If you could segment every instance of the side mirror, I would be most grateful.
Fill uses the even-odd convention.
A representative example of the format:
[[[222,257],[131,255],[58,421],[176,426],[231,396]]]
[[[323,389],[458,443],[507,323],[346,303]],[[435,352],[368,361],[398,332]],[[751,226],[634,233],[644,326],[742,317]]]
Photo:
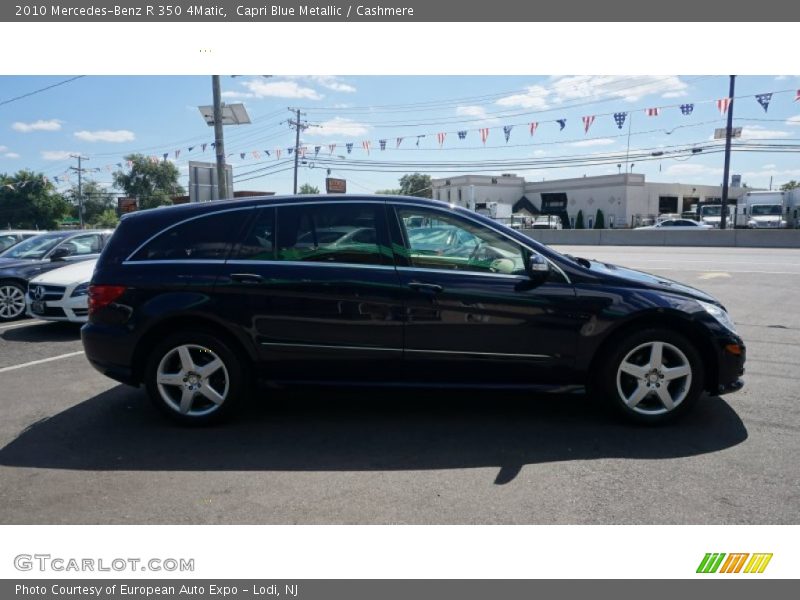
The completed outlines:
[[[526,269],[530,278],[537,281],[542,281],[546,279],[550,272],[550,263],[542,256],[538,254],[532,254],[528,259]]]
[[[52,261],[58,261],[62,260],[71,254],[69,248],[65,247],[56,248],[51,254],[49,259]]]

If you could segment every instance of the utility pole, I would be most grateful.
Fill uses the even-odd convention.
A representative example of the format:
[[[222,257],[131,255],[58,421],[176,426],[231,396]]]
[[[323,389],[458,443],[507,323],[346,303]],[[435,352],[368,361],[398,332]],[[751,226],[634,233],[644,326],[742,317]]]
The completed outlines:
[[[83,229],[84,225],[83,197],[82,192],[82,174],[85,169],[82,168],[82,160],[88,160],[88,157],[83,157],[79,154],[77,155],[70,155],[71,158],[76,158],[78,162],[78,167],[70,167],[70,169],[77,172],[78,178],[78,204],[80,228]]]
[[[295,128],[296,132],[296,140],[294,150],[294,176],[293,193],[297,195],[298,184],[298,172],[299,160],[300,138],[300,131],[308,128],[309,126],[307,122],[301,122],[301,116],[303,116],[307,113],[303,113],[298,109],[289,108],[288,110],[296,115],[295,120],[289,120],[289,125]]]
[[[724,177],[722,189],[722,201],[720,225],[721,230],[726,229],[726,220],[728,204],[730,160],[733,114],[734,104],[735,82],[736,75],[730,75],[729,96],[728,94],[729,102],[727,114],[727,122],[725,152],[724,167]]]
[[[213,108],[215,140],[216,162],[218,193],[218,199],[225,199],[228,195],[227,190],[224,143],[223,128],[222,105],[221,98],[220,79],[220,75],[212,75]]]

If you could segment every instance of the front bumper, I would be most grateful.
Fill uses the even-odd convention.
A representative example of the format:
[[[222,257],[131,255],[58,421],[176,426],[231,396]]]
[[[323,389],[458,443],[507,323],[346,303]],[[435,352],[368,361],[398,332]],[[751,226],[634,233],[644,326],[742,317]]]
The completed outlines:
[[[744,385],[742,378],[745,372],[746,348],[742,340],[737,336],[719,340],[718,344],[718,367],[715,387],[711,385],[709,391],[720,395],[731,393],[740,390]]]

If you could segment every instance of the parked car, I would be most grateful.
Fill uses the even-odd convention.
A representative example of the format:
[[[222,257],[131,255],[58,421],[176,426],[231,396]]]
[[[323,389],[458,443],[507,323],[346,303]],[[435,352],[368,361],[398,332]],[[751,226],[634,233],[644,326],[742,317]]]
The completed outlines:
[[[705,391],[721,395],[741,388],[746,348],[725,308],[715,298],[699,290],[662,277],[560,253],[486,217],[442,202],[409,197],[343,195],[258,198],[177,206],[125,215],[99,260],[89,290],[89,320],[81,332],[87,358],[98,371],[127,384],[144,385],[158,409],[184,423],[202,423],[223,418],[235,410],[255,377],[284,385],[293,383],[526,388],[542,390],[582,384],[630,419],[656,424],[687,413]],[[373,229],[375,242],[340,249],[334,243],[309,247],[302,241],[314,229],[356,227]],[[406,224],[436,223],[449,228],[437,252],[431,236]],[[458,232],[470,251],[452,253],[452,229]]]
[[[75,323],[86,323],[88,316],[88,288],[97,260],[86,260],[69,264],[38,276],[30,280],[26,297],[27,312],[29,316],[45,320],[62,321],[67,321]]]
[[[647,230],[667,228],[671,230],[708,230],[714,228],[711,226],[697,221],[686,219],[666,219],[649,226],[637,227],[636,230]]]
[[[97,258],[111,234],[111,230],[81,230],[79,231],[63,231],[46,233],[31,237],[0,253],[0,322],[16,319],[24,315],[26,309],[25,296],[29,280],[43,273],[63,266],[67,263]]]
[[[2,252],[22,241],[31,237],[41,234],[46,232],[35,230],[0,230],[0,252]]]

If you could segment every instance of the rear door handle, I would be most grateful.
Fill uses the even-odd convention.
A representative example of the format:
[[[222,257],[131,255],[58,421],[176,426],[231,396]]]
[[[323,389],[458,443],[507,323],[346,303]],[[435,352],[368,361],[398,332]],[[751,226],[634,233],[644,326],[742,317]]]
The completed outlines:
[[[265,279],[263,277],[257,274],[247,273],[235,273],[230,275],[230,278],[234,281],[243,283],[252,284],[262,283]]]
[[[436,293],[440,293],[444,291],[444,287],[438,284],[427,283],[419,282],[409,282],[408,287],[414,290],[419,291],[429,292]]]

